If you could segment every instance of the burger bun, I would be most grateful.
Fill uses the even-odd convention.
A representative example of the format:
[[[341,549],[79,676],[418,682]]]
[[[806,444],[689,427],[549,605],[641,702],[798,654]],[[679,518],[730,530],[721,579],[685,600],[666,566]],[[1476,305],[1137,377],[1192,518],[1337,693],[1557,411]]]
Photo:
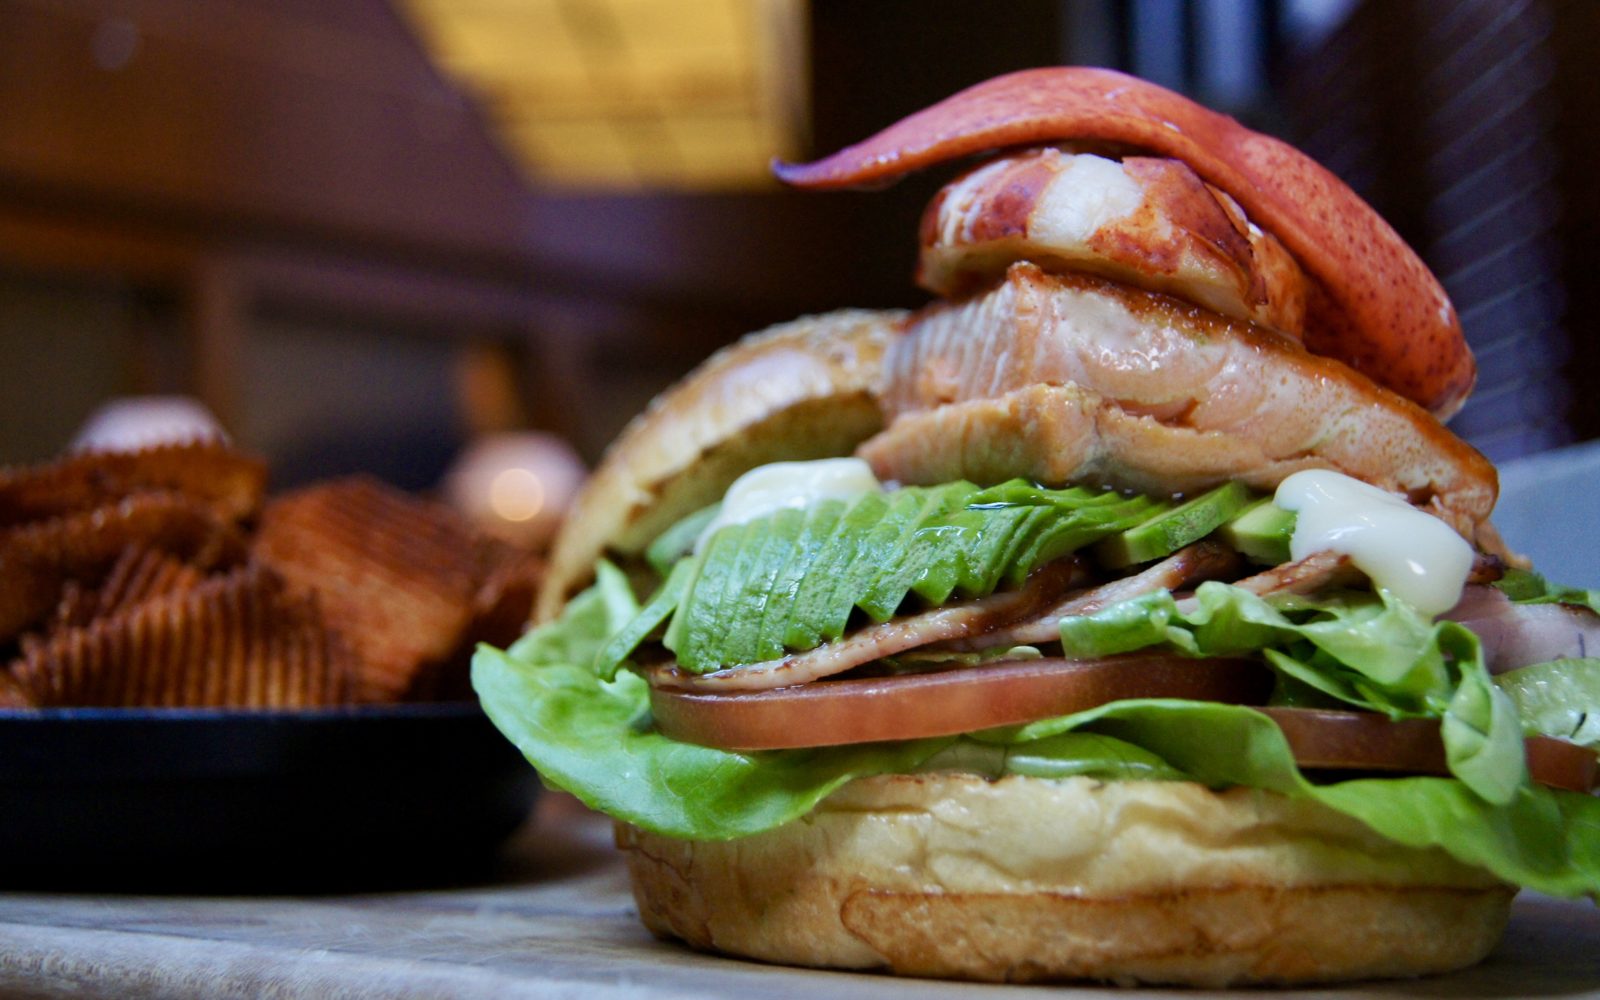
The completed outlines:
[[[1472,965],[1489,953],[1506,925],[1514,889],[1436,849],[1405,848],[1316,803],[1243,787],[1216,792],[1192,783],[927,773],[859,778],[837,791],[806,817],[765,833],[724,842],[674,840],[619,824],[616,839],[627,855],[641,917],[651,931],[701,949],[785,964],[985,981],[1099,980],[1215,987],[1244,984],[1287,985],[1436,973]]]

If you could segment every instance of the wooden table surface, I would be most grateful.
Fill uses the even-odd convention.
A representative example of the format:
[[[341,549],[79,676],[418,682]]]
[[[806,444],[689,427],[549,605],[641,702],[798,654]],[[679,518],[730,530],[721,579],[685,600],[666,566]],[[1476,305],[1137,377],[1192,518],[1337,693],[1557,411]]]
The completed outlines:
[[[279,997],[642,998],[759,997],[807,1000],[986,996],[1016,998],[1063,994],[1061,988],[987,986],[789,969],[699,955],[652,938],[637,921],[622,867],[610,848],[609,825],[563,796],[545,795],[535,818],[512,840],[494,884],[389,893],[287,897],[219,897],[0,893],[0,997]],[[1552,997],[1600,996],[1600,912],[1591,904],[1522,895],[1504,942],[1482,966],[1457,975],[1329,990],[1296,990],[1294,996]],[[1130,992],[1090,986],[1070,988],[1073,998],[1127,997]],[[1263,997],[1259,991],[1223,995]]]

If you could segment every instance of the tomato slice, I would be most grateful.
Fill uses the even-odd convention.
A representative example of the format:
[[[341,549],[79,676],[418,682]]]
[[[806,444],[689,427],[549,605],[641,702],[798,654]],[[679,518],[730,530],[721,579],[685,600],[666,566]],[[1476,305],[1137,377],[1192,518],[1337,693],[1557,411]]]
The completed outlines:
[[[1238,659],[1190,659],[1164,654],[1132,654],[1093,660],[1042,659],[1007,661],[924,674],[823,681],[758,692],[707,694],[652,688],[651,701],[656,725],[664,735],[686,742],[738,751],[803,748],[951,735],[1073,713],[1119,699],[1178,698],[1260,706],[1272,689],[1272,674],[1257,661]],[[1303,768],[1447,775],[1448,771],[1437,720],[1391,720],[1372,712],[1261,707],[1281,728],[1297,761]],[[1533,781],[1578,792],[1590,792],[1600,774],[1596,752],[1566,741],[1533,736],[1524,742]]]
[[[1448,769],[1438,721],[1425,719],[1392,720],[1372,712],[1269,707],[1260,709],[1279,725],[1299,765],[1304,768],[1448,775]],[[1528,769],[1534,782],[1579,792],[1587,792],[1594,788],[1600,767],[1595,751],[1564,740],[1532,736],[1524,741]]]
[[[705,695],[652,687],[651,698],[656,724],[665,735],[682,741],[735,750],[785,749],[950,735],[1071,713],[1119,699],[1161,697],[1260,704],[1272,690],[1272,675],[1262,664],[1251,660],[1189,659],[1167,654],[1132,654],[1092,660],[1042,659],[1006,661],[923,674],[822,681],[756,692]]]

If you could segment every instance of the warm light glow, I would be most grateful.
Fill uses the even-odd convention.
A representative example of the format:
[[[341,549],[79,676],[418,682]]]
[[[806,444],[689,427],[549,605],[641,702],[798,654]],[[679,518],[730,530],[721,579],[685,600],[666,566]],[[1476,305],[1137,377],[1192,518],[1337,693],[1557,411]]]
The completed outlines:
[[[445,500],[483,528],[520,544],[539,546],[549,541],[586,478],[586,469],[569,443],[554,435],[536,432],[489,434],[474,441],[455,461],[441,486]]]
[[[544,507],[545,489],[537,474],[528,468],[507,468],[495,475],[490,485],[488,501],[490,509],[499,517],[510,522],[526,522],[537,516]]]

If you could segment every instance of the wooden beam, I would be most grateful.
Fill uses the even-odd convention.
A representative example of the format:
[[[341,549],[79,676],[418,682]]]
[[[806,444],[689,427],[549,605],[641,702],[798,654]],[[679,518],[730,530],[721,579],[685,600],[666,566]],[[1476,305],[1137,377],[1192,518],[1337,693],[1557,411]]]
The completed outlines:
[[[290,230],[508,259],[516,255],[526,182],[494,142],[473,106],[435,72],[409,30],[385,0],[351,0],[335,5],[214,0],[203,3],[145,0],[106,3],[32,0],[0,5],[0,188],[11,199],[107,201],[152,212],[211,220],[214,228]]]

